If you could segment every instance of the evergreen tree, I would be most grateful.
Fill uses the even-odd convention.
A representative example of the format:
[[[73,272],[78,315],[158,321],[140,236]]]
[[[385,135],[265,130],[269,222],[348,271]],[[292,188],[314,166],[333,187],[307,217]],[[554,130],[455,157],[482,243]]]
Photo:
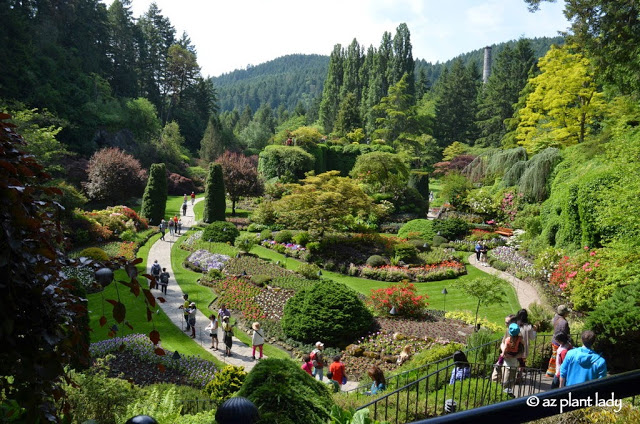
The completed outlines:
[[[148,219],[151,225],[158,225],[165,215],[166,204],[167,200],[167,171],[164,163],[151,164],[149,172],[149,176],[143,196],[140,215]]]
[[[415,67],[415,63],[412,54],[412,47],[410,39],[410,33],[406,23],[401,23],[397,29],[393,41],[393,56],[390,65],[390,71],[391,77],[389,81],[389,85],[395,84],[403,78],[404,74],[408,75],[407,82],[408,93],[412,96],[415,94],[415,79],[414,75]]]
[[[384,138],[389,144],[397,139],[400,134],[405,133],[412,133],[417,130],[416,109],[414,104],[413,97],[409,92],[409,77],[406,73],[400,80],[389,89],[389,95],[383,98],[378,105],[374,107],[374,110],[379,117],[376,123],[378,129],[374,133],[375,138]]]
[[[340,136],[344,136],[353,130],[362,126],[358,108],[358,104],[356,94],[351,91],[344,96],[339,108],[338,114],[335,126],[335,133]]]
[[[203,217],[204,222],[209,223],[216,221],[225,221],[225,213],[226,207],[225,190],[222,165],[218,163],[210,163],[209,170],[205,186],[205,195]]]
[[[356,39],[354,39],[347,49],[343,64],[343,76],[340,96],[343,100],[347,93],[352,93],[355,95],[355,99],[359,104],[361,97],[362,87],[360,79],[362,66],[364,62],[363,51]]]
[[[129,97],[137,97],[137,77],[135,69],[136,57],[135,27],[133,21],[130,0],[115,0],[108,9],[109,29],[108,56],[111,60],[110,73],[109,81],[116,96]]]
[[[458,141],[469,144],[474,141],[476,132],[474,124],[477,104],[476,102],[480,79],[476,63],[472,63],[469,67],[465,68],[460,58],[454,62],[452,67],[443,73],[435,89],[437,94],[436,107],[436,115],[435,136],[440,146],[445,147],[457,140]]]
[[[495,64],[492,68],[492,73],[486,85],[482,88],[478,103],[477,122],[480,137],[475,143],[480,145],[497,147],[507,132],[505,121],[512,117],[514,113],[514,106],[517,102],[519,94],[526,85],[530,71],[535,63],[534,55],[528,40],[520,39],[513,50],[508,45],[498,54]]]
[[[339,97],[343,81],[344,72],[343,68],[344,56],[342,48],[340,44],[336,44],[330,56],[329,66],[323,90],[322,99],[320,104],[319,117],[320,122],[323,127],[325,133],[332,133],[336,118],[340,100]]]
[[[416,83],[416,92],[415,97],[416,101],[420,101],[424,95],[430,88],[430,83],[428,78],[426,69],[423,65],[418,68],[418,75]]]
[[[223,129],[217,115],[211,115],[201,142],[199,152],[200,158],[208,162],[214,161],[218,157],[225,151],[226,147],[225,139]]]

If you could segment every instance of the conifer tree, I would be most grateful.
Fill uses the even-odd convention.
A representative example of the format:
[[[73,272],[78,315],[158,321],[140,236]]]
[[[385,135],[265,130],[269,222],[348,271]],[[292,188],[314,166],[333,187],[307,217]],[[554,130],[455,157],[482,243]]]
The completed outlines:
[[[215,115],[211,115],[206,129],[202,139],[199,153],[201,159],[211,162],[221,155],[225,150],[225,141],[222,126],[217,116]]]
[[[339,97],[343,79],[343,71],[344,53],[340,44],[336,44],[333,51],[330,56],[328,71],[323,90],[322,100],[320,105],[319,118],[325,132],[328,133],[332,132],[336,118],[340,100]]]
[[[204,222],[209,223],[216,221],[225,221],[225,213],[226,205],[225,192],[222,165],[218,163],[210,163],[209,170],[205,186],[205,195],[203,217]]]
[[[152,164],[150,168],[148,181],[143,195],[141,211],[141,216],[146,217],[151,225],[158,225],[164,217],[165,213],[167,198],[167,180],[166,167],[164,163]]]

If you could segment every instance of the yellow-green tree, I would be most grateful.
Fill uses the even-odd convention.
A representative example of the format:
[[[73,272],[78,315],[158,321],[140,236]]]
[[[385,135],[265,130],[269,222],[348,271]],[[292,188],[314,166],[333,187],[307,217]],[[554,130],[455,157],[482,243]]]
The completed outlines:
[[[374,204],[372,199],[365,193],[355,181],[347,177],[340,177],[340,171],[330,171],[316,176],[310,176],[301,181],[302,184],[291,184],[287,187],[292,191],[274,204],[278,217],[278,222],[283,224],[290,228],[305,229],[320,236],[327,230],[342,230],[346,223],[355,219],[374,220],[383,213],[382,208]]]
[[[604,102],[595,82],[594,71],[588,58],[577,52],[570,46],[552,46],[545,56],[541,58],[538,65],[541,71],[539,75],[529,80],[531,91],[526,100],[525,107],[518,111],[518,126],[516,130],[516,140],[530,153],[536,153],[548,147],[560,148],[580,143],[584,140],[596,118],[601,114],[604,108]]]

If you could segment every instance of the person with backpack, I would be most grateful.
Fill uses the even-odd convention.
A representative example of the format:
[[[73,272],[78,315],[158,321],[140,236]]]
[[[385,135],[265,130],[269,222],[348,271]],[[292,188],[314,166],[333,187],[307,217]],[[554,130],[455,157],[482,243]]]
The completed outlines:
[[[170,275],[166,270],[166,268],[162,268],[162,272],[159,277],[160,279],[159,281],[161,292],[166,295],[167,293],[167,288],[169,283]]]
[[[223,339],[225,346],[225,356],[231,356],[232,341],[233,335],[233,327],[230,323],[229,316],[224,316],[223,318],[221,327],[224,333],[224,337]]]
[[[564,333],[560,332],[554,335],[554,336],[559,345],[557,352],[556,361],[556,375],[555,375],[550,388],[554,389],[559,387],[560,380],[560,376],[561,364],[563,363],[567,353],[567,352],[574,347],[569,342],[569,337]]]
[[[519,365],[518,358],[521,358],[524,353],[524,346],[522,338],[520,334],[520,328],[516,322],[509,325],[508,332],[509,336],[505,338],[501,345],[501,349],[504,360],[504,363],[506,368],[503,373],[503,382],[504,392],[510,396],[514,397],[513,391],[513,387],[515,384],[516,376]]]
[[[150,274],[154,277],[156,286],[154,286],[158,289],[160,289],[160,281],[161,267],[158,262],[158,260],[155,260],[150,269]]]
[[[183,216],[186,216],[187,206],[187,201],[185,200],[182,206]]]
[[[253,332],[252,339],[252,357],[255,361],[256,357],[255,358],[256,348],[258,348],[260,354],[259,359],[263,359],[263,353],[264,337],[260,328],[260,323],[255,321],[252,325]]]
[[[161,232],[161,236],[160,239],[164,241],[165,241],[164,237],[166,232],[166,222],[162,219],[159,225],[159,231]]]
[[[310,356],[314,369],[313,375],[317,376],[320,381],[323,381],[324,358],[323,356],[324,344],[318,340],[315,345],[315,349],[311,352]]]
[[[181,234],[182,226],[182,222],[180,218],[177,223],[177,234],[179,235]]]

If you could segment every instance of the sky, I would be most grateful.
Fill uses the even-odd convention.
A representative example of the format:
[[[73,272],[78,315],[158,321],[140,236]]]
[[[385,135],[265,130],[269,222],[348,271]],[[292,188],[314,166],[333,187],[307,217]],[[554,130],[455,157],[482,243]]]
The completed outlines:
[[[524,0],[326,0],[322,1],[278,0],[236,0],[226,1],[204,0],[155,0],[163,15],[169,19],[176,30],[177,38],[186,31],[196,49],[203,76],[216,76],[252,65],[257,65],[288,54],[314,54],[329,55],[337,43],[347,47],[354,38],[366,49],[370,44],[378,48],[384,32],[389,31],[393,37],[399,24],[406,23],[410,32],[414,59],[424,59],[430,62],[446,61],[464,53],[498,43],[525,37],[555,36],[568,29],[569,23],[563,15],[564,2],[551,3],[543,2],[538,12],[530,13]],[[137,18],[147,10],[153,0],[132,0],[133,15]],[[112,0],[103,0],[109,5]]]

